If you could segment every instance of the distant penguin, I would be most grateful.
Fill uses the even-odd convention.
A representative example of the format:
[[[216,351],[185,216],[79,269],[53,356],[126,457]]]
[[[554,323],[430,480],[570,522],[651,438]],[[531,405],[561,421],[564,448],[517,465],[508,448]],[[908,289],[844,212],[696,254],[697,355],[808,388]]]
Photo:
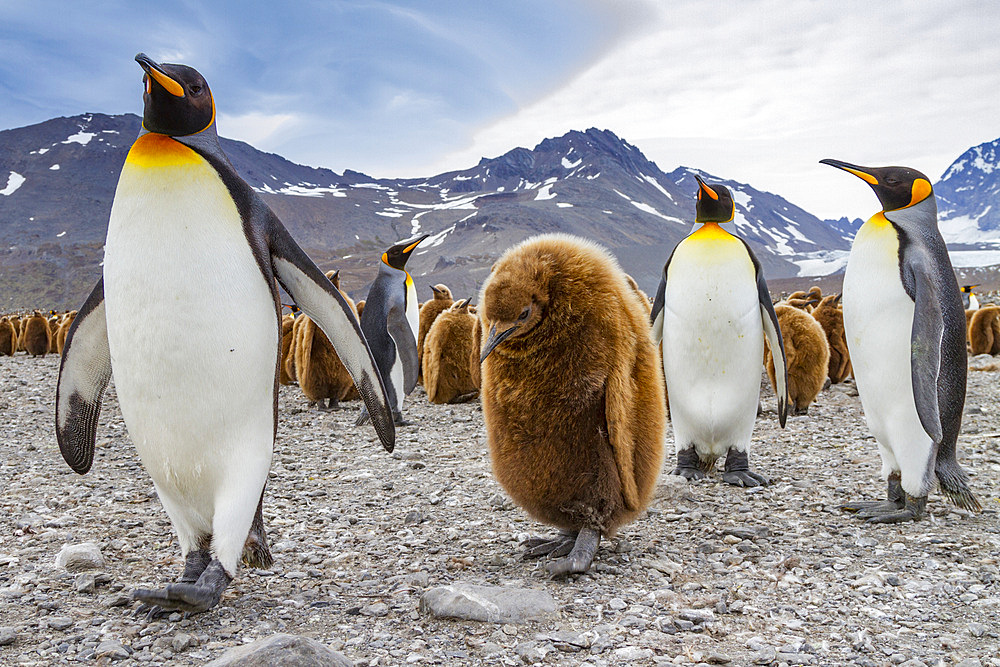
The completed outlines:
[[[662,343],[664,368],[678,464],[673,473],[691,480],[704,478],[713,468],[717,459],[725,456],[724,482],[750,487],[768,484],[767,478],[751,470],[749,462],[749,447],[759,404],[761,370],[765,338],[776,357],[776,393],[779,423],[784,428],[787,408],[786,365],[781,333],[761,266],[747,243],[719,226],[734,218],[734,202],[727,187],[707,184],[697,176],[699,187],[696,206],[696,224],[702,225],[677,245],[666,262],[651,314],[654,340]]]
[[[938,229],[936,202],[930,181],[921,172],[905,167],[868,168],[828,159],[820,161],[860,177],[873,188],[883,208],[856,232],[844,278],[844,321],[853,369],[867,424],[879,445],[883,478],[887,479],[886,502],[851,502],[843,507],[875,523],[893,523],[922,518],[935,473],[943,492],[961,508],[980,510],[980,505],[968,485],[967,474],[955,459],[966,390],[967,360],[961,295],[945,244]]]
[[[841,294],[825,296],[816,307],[811,314],[822,327],[827,339],[830,355],[827,376],[832,384],[836,384],[845,380],[851,373],[850,357],[844,327],[843,312],[840,306]]]
[[[478,387],[472,376],[469,363],[473,348],[477,317],[469,312],[470,298],[455,303],[436,317],[425,340],[423,363],[424,385],[429,402],[438,404],[464,402],[475,398],[478,394]]]
[[[415,388],[419,367],[417,352],[417,340],[419,316],[416,294],[412,278],[404,267],[411,253],[428,234],[415,239],[394,245],[382,254],[378,273],[369,291],[360,323],[384,381],[395,425],[407,425],[402,416],[403,399]],[[364,423],[368,416],[364,409],[356,422]]]
[[[419,309],[419,326],[417,342],[417,348],[418,360],[421,365],[421,377],[423,364],[423,352],[425,339],[433,323],[439,314],[451,307],[454,302],[450,289],[444,284],[431,285],[433,298],[422,304]]]
[[[1000,306],[990,305],[981,307],[974,311],[969,323],[969,337],[970,351],[973,356],[981,354],[1000,355]]]
[[[350,374],[338,356],[335,349],[321,329],[308,316],[303,316],[303,321],[297,332],[294,352],[296,376],[300,387],[307,398],[318,405],[319,409],[324,411],[340,409],[339,402],[345,399],[354,385]],[[325,275],[339,291],[339,271],[330,271]],[[353,301],[341,289],[341,295],[353,312],[354,306]]]
[[[823,328],[811,314],[787,305],[778,305],[774,308],[779,325],[787,364],[787,384],[790,409],[796,415],[807,414],[809,405],[814,401],[824,386],[828,373],[830,354],[829,345]],[[772,386],[776,386],[774,359],[768,346],[765,351],[765,364]]]
[[[358,318],[360,319],[363,313],[366,301],[362,299],[356,303],[356,309]]]
[[[71,310],[61,321],[56,333],[56,352],[61,356],[64,350],[65,343],[69,330],[78,314],[76,310]]]
[[[807,295],[807,291],[799,290],[794,292],[793,292],[786,297],[783,301],[786,303],[790,300],[797,299],[805,299]]]
[[[531,238],[506,251],[495,264],[481,291],[479,312],[483,333],[481,398],[494,476],[515,501],[534,518],[562,529],[558,538],[529,540],[526,556],[566,556],[546,566],[551,575],[585,572],[594,558],[601,536],[613,536],[620,526],[635,519],[649,504],[663,459],[665,408],[662,378],[645,311],[614,258],[598,245],[569,235],[553,234]]]
[[[972,310],[974,311],[980,308],[979,300],[973,292],[973,289],[980,285],[966,285],[961,287],[963,305],[966,310]]]
[[[22,333],[23,335],[23,325],[28,316],[22,317],[15,315],[10,318],[11,323],[15,331],[15,352],[24,351]]]
[[[49,337],[49,346],[48,353],[53,354],[57,353],[57,334],[59,325],[61,318],[54,310],[50,310],[47,319],[50,336]]]
[[[24,348],[32,357],[44,356],[49,352],[49,348],[51,344],[51,333],[47,319],[39,310],[35,310],[33,314],[24,322],[24,331],[22,335]]]
[[[13,356],[16,350],[17,344],[17,333],[14,326],[8,317],[0,318],[0,356]]]
[[[810,313],[814,306],[819,302],[819,298],[810,297],[808,296],[801,298],[792,298],[790,297],[781,302],[784,305],[792,307]]]
[[[277,280],[303,310],[321,324],[350,366],[368,403],[375,429],[386,449],[393,449],[394,429],[379,374],[351,309],[250,185],[242,180],[220,147],[215,122],[215,103],[206,81],[194,68],[157,63],[141,53],[135,59],[145,72],[142,128],[122,168],[110,214],[101,279],[91,293],[70,330],[61,363],[56,399],[57,439],[64,459],[77,473],[87,473],[93,461],[98,417],[105,389],[113,373],[118,402],[130,436],[177,534],[185,564],[180,580],[159,590],[137,589],[132,593],[154,617],[174,611],[202,612],[218,604],[246,547],[258,563],[267,552],[261,512],[276,432],[280,319]]]

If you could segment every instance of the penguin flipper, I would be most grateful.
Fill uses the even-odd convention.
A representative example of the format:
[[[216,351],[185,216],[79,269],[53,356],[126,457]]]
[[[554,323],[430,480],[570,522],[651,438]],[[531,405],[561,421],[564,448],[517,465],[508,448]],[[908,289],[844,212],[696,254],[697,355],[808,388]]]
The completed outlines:
[[[403,369],[404,381],[403,391],[404,395],[408,395],[416,385],[419,369],[419,360],[417,354],[417,343],[405,314],[405,303],[401,300],[391,307],[387,316],[387,331],[392,338]]]
[[[630,427],[633,419],[636,400],[633,389],[634,383],[632,376],[639,357],[633,355],[628,358],[635,360],[632,364],[618,365],[612,371],[605,384],[605,426],[619,478],[624,506],[629,512],[640,509],[641,501],[635,478],[635,434]]]
[[[904,281],[912,287],[911,295],[914,300],[914,314],[911,335],[910,359],[911,363],[911,380],[916,408],[922,426],[936,444],[942,441],[942,430],[938,399],[938,379],[940,371],[941,349],[944,327],[940,290],[920,256],[916,252],[910,260],[904,263]]]
[[[394,449],[395,430],[391,411],[382,379],[353,310],[340,293],[298,245],[280,222],[275,218],[271,227],[268,240],[271,262],[276,276],[298,305],[326,334],[353,380],[371,417],[375,429],[385,449],[390,452]]]
[[[664,320],[664,315],[663,311],[665,304],[666,274],[666,265],[653,302],[650,316],[652,329],[652,336],[654,343],[659,344],[663,340]]]
[[[56,395],[56,436],[63,458],[76,473],[85,474],[91,467],[94,455],[96,430],[104,393],[110,379],[112,370],[108,339],[102,278],[98,282],[83,305],[68,332],[60,365]]]

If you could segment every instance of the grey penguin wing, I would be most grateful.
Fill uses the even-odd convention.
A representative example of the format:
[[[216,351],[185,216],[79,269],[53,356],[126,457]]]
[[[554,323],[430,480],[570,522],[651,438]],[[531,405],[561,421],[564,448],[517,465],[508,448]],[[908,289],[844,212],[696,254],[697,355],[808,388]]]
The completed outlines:
[[[64,459],[75,472],[83,474],[89,471],[94,455],[96,430],[104,393],[110,379],[112,370],[108,339],[102,278],[96,285],[82,307],[68,332],[60,365],[56,394],[56,434],[59,447]]]
[[[273,217],[270,222],[267,237],[272,264],[276,276],[298,305],[325,333],[354,381],[381,441],[386,450],[391,452],[394,448],[395,428],[382,379],[353,310],[340,293],[298,245],[277,218]]]
[[[402,365],[404,379],[403,394],[408,395],[416,385],[419,367],[417,352],[416,340],[405,314],[405,303],[403,299],[399,299],[390,307],[387,318],[387,330],[395,345],[397,354]]]
[[[744,246],[754,266],[758,293],[758,297],[764,334],[775,361],[775,389],[780,427],[784,428],[786,423],[788,400],[787,377],[787,362],[780,328],[763,272],[761,264],[745,240],[740,239]],[[778,350],[780,354],[775,354],[774,350]],[[780,364],[777,362],[780,355]]]
[[[941,295],[927,262],[919,251],[904,254],[903,265],[904,286],[913,299],[915,304],[911,335],[910,359],[911,365],[911,380],[915,403],[922,426],[935,443],[941,443],[942,433],[938,400],[938,379],[940,371],[942,341],[944,328]]]

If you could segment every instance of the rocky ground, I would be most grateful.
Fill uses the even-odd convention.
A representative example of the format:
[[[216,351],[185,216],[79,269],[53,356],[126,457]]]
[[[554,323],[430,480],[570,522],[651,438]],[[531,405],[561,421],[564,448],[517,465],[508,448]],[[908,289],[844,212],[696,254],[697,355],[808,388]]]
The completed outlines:
[[[713,664],[1000,665],[1000,505],[1000,383],[997,372],[972,372],[959,456],[985,509],[976,516],[955,508],[933,493],[924,521],[896,526],[869,526],[837,509],[847,499],[883,495],[875,443],[866,430],[853,385],[824,390],[808,416],[790,418],[786,430],[779,429],[769,393],[753,439],[752,463],[774,483],[762,489],[732,488],[716,477],[693,485],[664,475],[649,513],[603,544],[591,572],[556,582],[544,577],[537,563],[518,559],[520,540],[546,530],[511,503],[491,475],[480,405],[432,406],[418,389],[405,410],[414,425],[399,430],[395,454],[384,453],[370,428],[352,427],[356,409],[328,414],[311,410],[297,388],[282,388],[276,450],[264,510],[276,562],[270,571],[243,571],[216,609],[204,614],[149,622],[135,615],[129,592],[135,587],[156,587],[178,575],[182,564],[172,529],[126,434],[112,387],[102,415],[95,464],[88,476],[75,475],[61,459],[53,433],[53,400],[58,358],[0,357],[0,516],[0,663],[45,665],[78,662],[201,664],[230,648],[281,632],[317,639],[361,665],[441,664],[520,665]],[[421,610],[420,597],[430,588],[459,583],[535,589],[553,596],[557,611],[541,620],[517,624],[438,619]],[[55,564],[63,545],[96,542],[104,564],[76,574]]]

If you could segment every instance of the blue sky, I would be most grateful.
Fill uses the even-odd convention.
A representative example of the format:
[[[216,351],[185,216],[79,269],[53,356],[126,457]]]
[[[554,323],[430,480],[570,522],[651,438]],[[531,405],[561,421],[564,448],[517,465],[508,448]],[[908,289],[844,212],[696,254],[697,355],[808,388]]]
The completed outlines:
[[[1000,136],[1000,3],[973,1],[886,0],[829,2],[660,0],[349,2],[74,2],[0,2],[0,130],[86,112],[141,113],[141,71],[131,58],[141,50],[159,61],[188,63],[205,74],[217,100],[219,132],[304,164],[362,171],[377,177],[423,176],[473,166],[477,161],[575,129],[607,128],[637,146],[665,172],[684,164],[775,192],[822,217],[866,217],[878,207],[868,189],[815,162],[826,156],[869,165],[907,164],[936,179],[965,148]]]

